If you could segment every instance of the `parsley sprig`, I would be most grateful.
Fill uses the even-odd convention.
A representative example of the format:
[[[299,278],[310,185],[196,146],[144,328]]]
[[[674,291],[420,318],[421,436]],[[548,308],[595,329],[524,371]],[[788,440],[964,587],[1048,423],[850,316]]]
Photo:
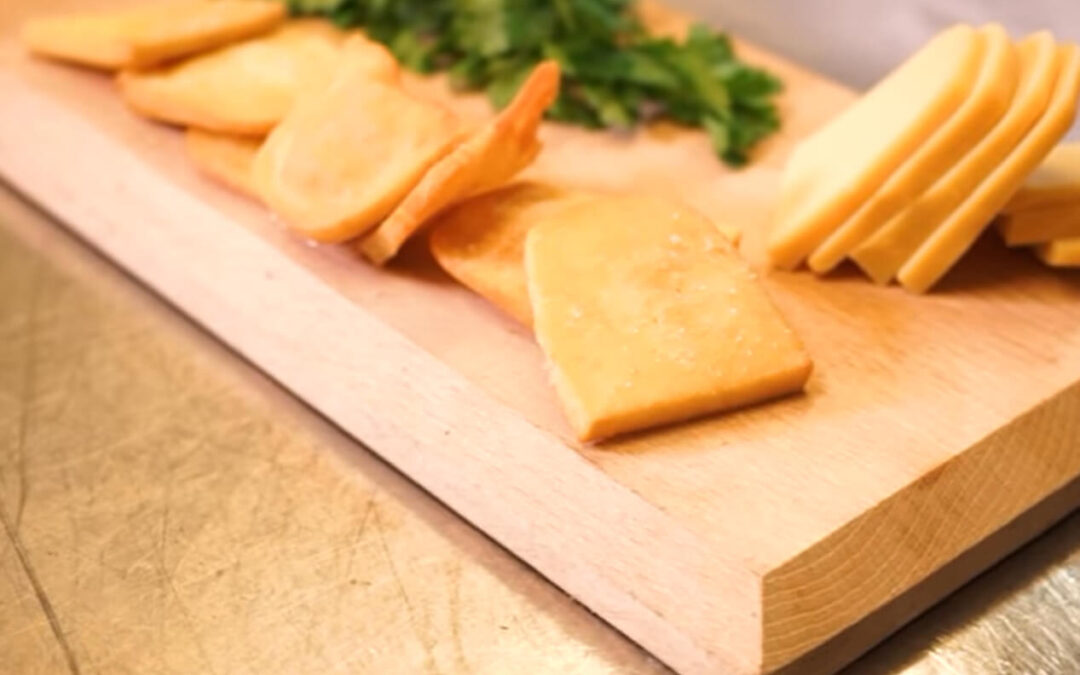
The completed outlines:
[[[448,71],[454,87],[485,90],[498,108],[507,103],[530,69],[543,58],[558,60],[564,72],[560,96],[548,112],[549,118],[588,127],[628,128],[644,120],[662,117],[705,129],[717,154],[730,165],[744,165],[751,146],[780,127],[774,97],[782,85],[772,74],[737,60],[727,35],[696,24],[683,41],[649,35],[631,8],[632,0],[287,0],[292,13],[323,15],[344,26],[362,26],[369,36],[387,45],[405,66],[421,72]]]

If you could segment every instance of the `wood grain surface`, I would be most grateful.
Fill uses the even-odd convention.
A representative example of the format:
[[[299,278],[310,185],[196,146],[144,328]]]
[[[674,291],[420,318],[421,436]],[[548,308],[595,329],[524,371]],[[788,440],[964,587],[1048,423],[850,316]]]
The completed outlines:
[[[439,503],[291,396],[57,224],[0,187],[0,369],[0,518],[12,523],[21,503],[19,527],[0,537],[0,671],[27,675],[132,673],[251,672],[239,653],[269,672],[413,673],[421,653],[432,652],[435,672],[450,675],[490,674],[657,675],[670,672]],[[934,675],[942,673],[1071,672],[1080,668],[1080,519],[1079,513],[862,658],[846,671],[849,675]],[[369,499],[379,509],[381,528],[290,527],[292,485],[333,485],[344,480],[356,489],[318,492],[323,512],[353,511],[352,500]],[[232,510],[238,520],[206,519],[206,500],[229,503],[229,487],[208,494],[205,476],[220,472],[240,477],[245,491],[265,495],[254,507]],[[261,601],[261,632],[247,629],[247,612],[228,616],[206,608],[232,605],[239,589]],[[167,553],[180,563],[153,573],[129,574],[112,553],[118,540],[126,542],[133,568]],[[217,583],[196,585],[185,560],[224,560]],[[305,565],[282,564],[279,556],[304,560],[350,559],[351,564],[310,576]],[[291,655],[279,668],[256,657],[270,645]],[[101,491],[99,464],[127,489]],[[191,610],[220,616],[211,624],[190,623]],[[108,583],[107,612],[100,609],[98,583]],[[93,522],[95,536],[86,536],[74,525]],[[147,470],[162,465],[187,467],[183,471]],[[272,463],[275,471],[251,470]],[[168,456],[150,465],[147,457]]]
[[[273,224],[264,212],[201,181],[184,162],[177,133],[133,120],[104,78],[29,61],[8,40],[0,58],[0,172],[289,388],[668,663],[685,672],[771,670],[793,661],[894,600],[1070,482],[1079,473],[1080,329],[1072,318],[1080,305],[1076,275],[1053,274],[987,239],[937,295],[920,299],[843,274],[821,283],[803,274],[769,274],[766,283],[819,364],[806,397],[595,447],[574,447],[544,377],[540,356],[528,334],[438,274],[418,249],[390,275],[373,271],[344,250],[307,247]],[[683,197],[717,218],[747,227],[745,253],[757,261],[780,166],[793,141],[850,101],[850,92],[754,51],[786,80],[786,130],[763,148],[753,168],[736,174],[720,168],[700,135],[663,127],[625,138],[554,127],[544,130],[549,147],[532,174],[577,184],[645,190]],[[915,605],[875,626],[822,666],[832,667],[852,656],[921,608]],[[13,3],[1,10],[7,27],[42,3]],[[982,559],[935,589],[941,594],[989,561]],[[485,114],[481,100],[456,102],[465,115]],[[1017,527],[1008,538],[1014,546],[1034,533]],[[414,83],[436,93],[438,83]]]

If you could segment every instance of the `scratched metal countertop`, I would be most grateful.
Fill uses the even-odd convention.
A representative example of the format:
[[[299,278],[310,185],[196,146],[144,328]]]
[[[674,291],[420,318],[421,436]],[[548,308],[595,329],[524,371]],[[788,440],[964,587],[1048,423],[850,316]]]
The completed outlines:
[[[664,667],[352,440],[281,390],[232,352],[0,184],[0,521],[0,673],[371,673],[552,673],[585,675],[667,673]],[[855,673],[1080,673],[1080,513],[1069,519],[870,653],[850,670]]]

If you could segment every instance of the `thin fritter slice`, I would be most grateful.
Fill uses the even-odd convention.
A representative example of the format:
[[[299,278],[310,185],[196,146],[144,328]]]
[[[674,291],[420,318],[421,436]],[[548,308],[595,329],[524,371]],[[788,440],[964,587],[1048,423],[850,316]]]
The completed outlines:
[[[1080,142],[1063,142],[1054,148],[1044,161],[1027,179],[1003,210],[1007,213],[1017,213],[1030,209],[1037,209],[1075,204],[1080,203]]]
[[[448,274],[526,326],[533,322],[524,269],[524,242],[529,229],[541,219],[554,214],[567,205],[586,197],[586,193],[579,192],[541,183],[521,182],[472,198],[453,207],[437,218],[433,225],[429,242],[433,257]]]
[[[301,94],[323,88],[337,65],[343,33],[323,20],[304,20],[285,24],[269,34],[222,48],[164,68],[147,71],[124,71],[117,77],[122,96],[135,111],[150,118],[183,126],[190,126],[218,132],[264,136],[277,126]]]
[[[1035,247],[1036,255],[1046,264],[1053,267],[1073,267],[1080,268],[1080,237],[1075,238],[1061,239]]]
[[[901,268],[896,277],[906,290],[919,293],[927,292],[950,270],[989,225],[995,216],[1071,127],[1076,118],[1077,99],[1080,94],[1080,47],[1071,44],[1061,47],[1061,63],[1054,92],[1044,113],[1011,152],[940,226],[926,240]]]
[[[263,140],[257,138],[208,132],[197,129],[189,129],[185,135],[185,150],[197,169],[214,180],[245,196],[258,200],[258,195],[253,182],[253,167],[255,156]]]
[[[434,165],[385,222],[361,243],[360,250],[369,260],[381,265],[393,257],[408,238],[427,221],[449,206],[468,198],[494,189],[506,183],[532,162],[542,148],[537,133],[543,114],[558,94],[560,76],[558,64],[547,60],[535,67],[511,103],[491,122]]]
[[[1019,77],[1019,61],[1016,48],[1003,27],[996,23],[979,29],[985,43],[981,70],[962,104],[892,175],[878,190],[863,202],[859,209],[825,240],[807,260],[808,267],[818,273],[826,273],[840,263],[849,253],[917,199],[982,139],[1010,107]]]
[[[1006,213],[998,220],[998,228],[1003,240],[1010,247],[1047,243],[1059,239],[1080,238],[1080,201],[1070,204],[1051,205],[1036,209],[1032,208],[1013,213]]]
[[[579,202],[531,229],[527,237],[525,261],[536,336],[549,362],[552,379],[567,416],[580,439],[590,441],[743,406],[802,389],[813,367],[804,347],[771,302],[761,285],[716,226],[698,213],[680,204],[655,198],[610,196]]]
[[[150,67],[173,59],[209,50],[271,30],[285,19],[285,3],[235,0],[196,0],[144,6],[132,9],[79,13],[31,20],[22,27],[22,40],[33,53],[94,68],[109,70]]]
[[[396,207],[432,165],[458,145],[461,135],[459,120],[451,111],[433,102],[419,99],[403,90],[396,61],[384,48],[357,35],[344,42],[338,66],[327,87],[298,101],[265,142],[255,159],[254,182],[262,199],[296,231],[312,239],[325,242],[341,242],[356,237],[378,224]]]
[[[1050,33],[1044,30],[1025,38],[1017,46],[1020,63],[1020,80],[1009,109],[987,134],[944,175],[914,201],[855,249],[849,257],[876,283],[887,284],[934,230],[959,208],[966,196],[972,193],[994,168],[1002,163],[1028,130],[1043,113],[1052,94],[1060,63],[1060,53]]]
[[[773,265],[787,269],[796,267],[858,209],[929,136],[961,105],[980,66],[982,37],[970,26],[959,25],[943,31],[829,123],[799,144],[785,167],[775,225],[768,242],[768,254]]]

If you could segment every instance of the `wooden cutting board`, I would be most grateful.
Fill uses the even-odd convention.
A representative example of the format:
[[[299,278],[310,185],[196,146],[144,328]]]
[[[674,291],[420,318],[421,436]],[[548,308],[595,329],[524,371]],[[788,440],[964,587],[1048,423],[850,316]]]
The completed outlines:
[[[681,673],[769,671],[784,667],[819,670],[837,667],[1080,503],[1080,275],[1051,272],[988,237],[931,297],[875,287],[849,271],[821,281],[803,273],[767,273],[766,286],[814,356],[817,369],[804,396],[597,446],[576,445],[547,383],[542,357],[530,334],[442,275],[417,244],[389,271],[376,271],[344,248],[312,247],[293,237],[262,209],[203,181],[186,163],[177,132],[139,120],[123,108],[108,77],[29,60],[12,38],[20,19],[77,3],[72,0],[16,0],[0,9],[0,175],[274,378]],[[745,231],[744,254],[758,262],[780,169],[792,145],[852,100],[851,92],[767,54],[744,46],[744,55],[775,70],[785,81],[784,131],[764,145],[750,168],[734,173],[718,164],[701,134],[662,125],[628,136],[550,126],[543,131],[548,148],[530,174],[576,184],[674,195]],[[453,103],[465,115],[488,115],[483,99],[468,96]],[[414,80],[411,85],[445,98],[442,83]],[[679,18],[655,12],[653,21],[675,30]]]

